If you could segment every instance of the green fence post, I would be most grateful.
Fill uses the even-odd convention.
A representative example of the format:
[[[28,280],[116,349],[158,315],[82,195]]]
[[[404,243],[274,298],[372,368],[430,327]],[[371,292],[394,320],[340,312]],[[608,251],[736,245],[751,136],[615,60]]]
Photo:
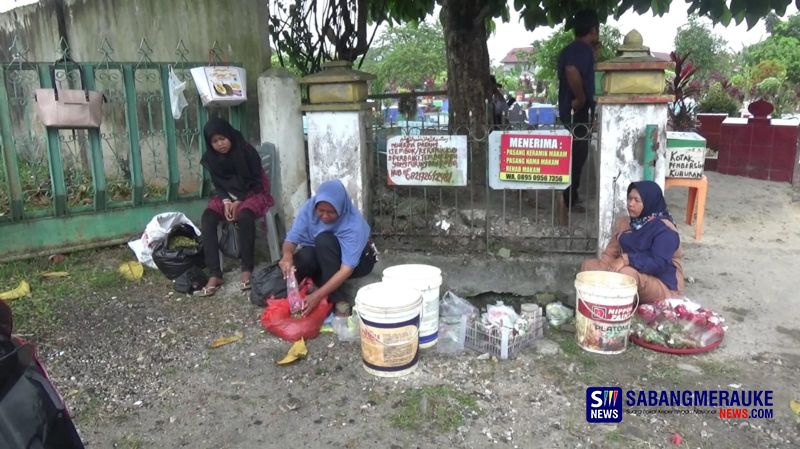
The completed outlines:
[[[230,107],[229,112],[230,122],[233,127],[238,130],[244,134],[242,128],[240,106]]]
[[[643,179],[652,181],[655,180],[656,147],[658,143],[658,125],[650,124],[645,126],[645,138],[643,159]]]
[[[106,180],[104,162],[100,134],[100,129],[88,129],[90,145],[92,172],[95,193],[94,202],[94,207],[96,211],[101,211],[106,209]],[[85,81],[86,85],[81,87],[90,90],[96,90],[94,67],[90,64],[84,64],[83,69],[85,76]]]
[[[48,149],[49,168],[54,198],[54,210],[56,216],[62,216],[66,215],[67,209],[67,204],[66,189],[63,164],[60,151],[59,134],[58,129],[52,128],[47,128],[46,134]],[[50,74],[50,64],[39,64],[38,68],[40,85],[44,88],[54,88]]]
[[[179,197],[180,176],[179,163],[177,153],[177,142],[175,124],[172,114],[170,97],[169,78],[169,69],[168,65],[164,64],[160,66],[160,73],[162,85],[163,113],[164,127],[167,146],[169,184],[167,194],[167,201],[173,201]]]
[[[130,163],[131,179],[133,190],[133,206],[140,206],[143,204],[144,192],[144,180],[140,141],[140,137],[138,120],[137,97],[135,89],[135,81],[134,68],[132,64],[125,64],[122,66],[125,94],[127,123],[130,145]]]
[[[204,132],[204,127],[208,119],[208,111],[203,107],[201,99],[197,95],[196,102],[198,113],[198,127],[200,132],[199,145],[199,149],[201,156],[206,150],[206,146]],[[204,166],[202,166],[201,174],[202,178],[201,196],[206,197],[210,196],[211,190],[211,184],[210,175]]]
[[[19,169],[11,119],[11,112],[6,85],[6,71],[5,67],[0,66],[0,133],[2,133],[4,166],[6,173],[6,181],[8,186],[10,198],[10,206],[13,220],[22,220],[24,211],[21,182],[19,175]]]

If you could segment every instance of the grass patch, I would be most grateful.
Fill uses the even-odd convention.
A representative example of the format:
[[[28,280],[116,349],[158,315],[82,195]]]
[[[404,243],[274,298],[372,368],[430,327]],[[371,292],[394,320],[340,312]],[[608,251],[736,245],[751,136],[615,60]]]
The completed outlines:
[[[142,440],[136,437],[129,435],[127,435],[121,438],[115,439],[112,443],[112,447],[120,449],[138,449],[142,448],[144,444]]]
[[[406,391],[404,398],[399,402],[397,412],[392,415],[390,419],[393,426],[401,429],[417,431],[427,429],[443,432],[451,432],[464,424],[465,416],[479,413],[475,399],[471,396],[446,386],[430,386]]]
[[[105,293],[120,289],[130,282],[121,277],[116,270],[121,262],[134,259],[133,254],[125,247],[117,247],[109,249],[91,250],[73,253],[66,257],[62,263],[54,264],[43,257],[0,264],[0,290],[14,288],[22,279],[30,283],[31,295],[9,302],[14,314],[15,332],[25,334],[40,334],[50,331],[60,323],[61,316],[74,306],[72,301],[82,301],[90,305],[96,293]],[[69,277],[43,278],[41,273],[67,271]]]
[[[560,335],[557,341],[564,354],[572,358],[574,358],[582,364],[584,368],[591,368],[595,366],[597,362],[593,357],[579,346],[577,344],[573,336],[574,335]]]
[[[613,430],[606,433],[605,436],[605,441],[611,445],[618,447],[633,447],[633,443],[634,443],[638,440],[622,433],[618,430]]]
[[[686,374],[686,372],[674,365],[665,364],[665,365],[654,366],[650,371],[646,373],[647,376],[658,380],[676,383],[680,381]]]
[[[694,364],[701,368],[705,374],[705,375],[710,376],[726,378],[735,378],[740,376],[741,370],[729,363],[723,363],[721,362],[704,360],[704,361],[696,360]]]

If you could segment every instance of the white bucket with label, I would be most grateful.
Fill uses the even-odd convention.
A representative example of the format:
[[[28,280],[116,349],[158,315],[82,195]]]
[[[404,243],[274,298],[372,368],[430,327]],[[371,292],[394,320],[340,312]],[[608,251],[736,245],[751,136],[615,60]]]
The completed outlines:
[[[429,348],[434,346],[438,340],[440,289],[442,282],[441,270],[434,266],[419,264],[406,264],[386,268],[383,272],[382,282],[412,287],[418,289],[422,295],[423,300],[419,333],[419,343],[421,348]]]
[[[410,373],[416,368],[419,354],[419,327],[422,298],[419,290],[411,287],[379,282],[364,286],[358,290],[355,301],[360,319],[360,333],[363,365],[366,371],[376,376],[389,377],[397,377]]]
[[[587,351],[604,354],[617,354],[626,350],[631,320],[638,304],[637,285],[633,277],[619,273],[600,271],[585,271],[577,274],[575,282],[577,307],[576,312],[576,339],[579,346]]]

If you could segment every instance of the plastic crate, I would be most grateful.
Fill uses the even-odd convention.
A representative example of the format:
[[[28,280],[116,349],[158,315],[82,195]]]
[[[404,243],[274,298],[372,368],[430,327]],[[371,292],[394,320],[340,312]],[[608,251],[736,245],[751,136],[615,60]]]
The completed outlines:
[[[464,342],[465,347],[482,353],[488,353],[502,360],[511,359],[516,358],[521,350],[532,345],[542,334],[542,320],[534,321],[530,331],[522,335],[516,334],[514,330],[509,328],[494,329],[488,330],[481,324],[480,320],[475,320],[467,323]]]

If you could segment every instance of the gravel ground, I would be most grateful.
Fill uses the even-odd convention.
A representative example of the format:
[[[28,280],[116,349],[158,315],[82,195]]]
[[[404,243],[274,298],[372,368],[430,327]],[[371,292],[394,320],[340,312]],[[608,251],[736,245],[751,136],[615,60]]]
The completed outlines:
[[[708,304],[728,316],[729,335],[721,348],[705,356],[675,357],[632,347],[619,356],[589,354],[576,347],[571,333],[547,328],[545,339],[512,361],[480,360],[474,351],[451,356],[427,349],[414,373],[396,380],[369,376],[361,367],[358,343],[342,343],[329,333],[309,342],[309,357],[285,368],[274,364],[290,346],[262,331],[258,310],[230,283],[215,297],[199,298],[169,293],[169,284],[152,271],[136,286],[64,299],[60,323],[34,337],[51,376],[68,403],[88,448],[283,448],[288,446],[314,448],[488,448],[668,448],[672,434],[681,433],[685,448],[743,447],[784,448],[800,446],[800,420],[789,408],[789,399],[800,399],[800,336],[798,306],[791,293],[800,288],[792,275],[800,248],[798,206],[784,206],[789,186],[714,175],[703,242],[686,238],[687,271],[696,281],[688,287],[689,296]],[[618,425],[590,425],[585,420],[585,387],[595,385],[620,386],[624,389],[772,389],[775,397],[774,419],[720,419],[718,415],[626,415]],[[767,221],[742,212],[749,205],[734,188],[755,192],[758,209],[780,207],[781,221]],[[241,341],[215,349],[209,347],[214,338],[243,332]],[[686,193],[668,193],[677,218]],[[744,265],[732,263],[738,257],[746,259]],[[692,235],[682,224],[683,236]],[[741,251],[758,246],[759,252]]]

